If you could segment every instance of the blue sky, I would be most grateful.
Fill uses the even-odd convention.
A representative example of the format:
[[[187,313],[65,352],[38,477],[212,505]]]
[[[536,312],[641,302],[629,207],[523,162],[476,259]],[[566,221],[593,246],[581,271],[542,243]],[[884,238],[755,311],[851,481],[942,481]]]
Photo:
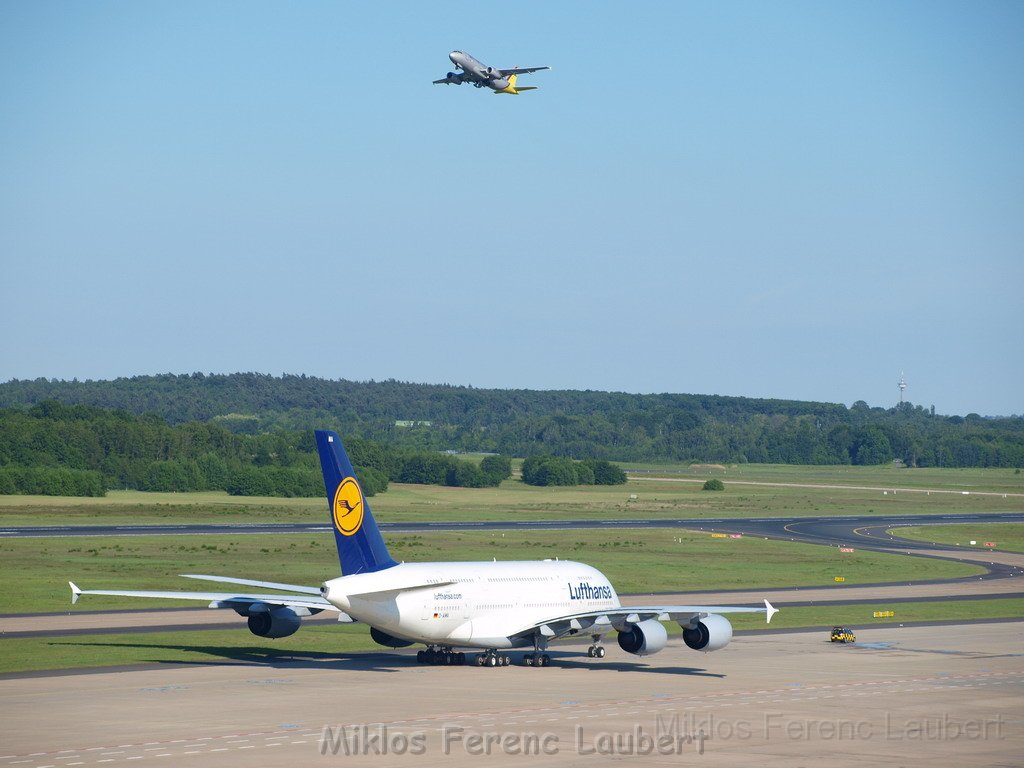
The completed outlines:
[[[904,369],[910,400],[945,413],[1024,414],[1024,5],[1018,2],[696,3],[324,3],[323,2],[7,2],[0,11],[0,378],[105,378],[146,373],[252,371],[509,387],[705,393],[892,405]],[[497,67],[551,65],[553,70],[522,78],[542,89],[516,97],[429,83],[452,68],[446,54],[457,47]]]

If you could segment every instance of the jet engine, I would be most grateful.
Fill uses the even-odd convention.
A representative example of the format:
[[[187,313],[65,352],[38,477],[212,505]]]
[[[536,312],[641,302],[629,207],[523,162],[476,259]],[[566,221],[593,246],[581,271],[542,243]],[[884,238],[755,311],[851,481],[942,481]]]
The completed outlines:
[[[290,636],[298,630],[301,624],[301,618],[291,607],[279,607],[269,610],[250,613],[248,617],[248,628],[255,635],[266,638],[280,638]]]
[[[446,76],[447,81],[452,84],[461,84],[463,81],[462,75],[454,72],[448,72]]]
[[[412,641],[408,641],[397,638],[376,628],[371,626],[370,631],[371,638],[380,645],[392,648],[398,648],[412,645]]]
[[[717,650],[723,648],[731,641],[733,632],[731,624],[725,617],[715,614],[710,614],[693,625],[683,627],[683,640],[689,648],[706,652]]]
[[[653,619],[649,619],[635,624],[628,624],[618,635],[618,644],[623,650],[639,656],[650,655],[658,652],[666,646],[668,638],[667,631],[661,623]]]

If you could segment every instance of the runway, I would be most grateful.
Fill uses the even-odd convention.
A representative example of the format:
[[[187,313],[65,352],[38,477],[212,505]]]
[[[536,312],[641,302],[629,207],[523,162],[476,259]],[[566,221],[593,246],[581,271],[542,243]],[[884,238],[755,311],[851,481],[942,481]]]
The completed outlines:
[[[523,521],[510,519],[491,521],[377,523],[382,533],[413,533],[459,531],[560,530],[615,528],[686,528],[696,530],[700,528],[745,531],[758,535],[821,543],[823,538],[836,542],[856,542],[863,547],[865,538],[855,532],[860,527],[874,527],[966,523],[1024,522],[1024,512],[946,515],[907,515],[888,517],[873,515],[828,517],[733,518],[585,519]],[[330,531],[332,527],[324,523],[234,524],[207,524],[112,526],[33,526],[0,528],[0,538],[166,536],[230,534],[277,535]],[[914,542],[915,547],[936,547]]]
[[[855,646],[831,645],[819,631],[737,637],[727,649],[706,656],[687,650],[676,636],[659,655],[640,660],[612,647],[604,661],[555,651],[555,667],[543,668],[420,667],[408,653],[373,653],[331,658],[296,656],[267,662],[251,649],[234,657],[213,654],[206,665],[158,665],[120,673],[0,679],[4,716],[0,722],[0,767],[39,768],[165,764],[179,766],[301,765],[323,759],[358,765],[458,766],[478,763],[589,766],[644,754],[656,764],[736,765],[754,761],[768,768],[797,765],[976,766],[1018,765],[1024,750],[1024,621],[931,628],[875,628],[860,631]]]

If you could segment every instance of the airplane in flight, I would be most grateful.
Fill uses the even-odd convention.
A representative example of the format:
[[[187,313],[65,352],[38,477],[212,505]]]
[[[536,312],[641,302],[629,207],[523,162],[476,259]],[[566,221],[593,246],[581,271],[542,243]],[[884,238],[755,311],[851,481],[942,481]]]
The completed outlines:
[[[460,85],[464,83],[472,83],[476,88],[488,87],[496,93],[517,94],[523,91],[536,90],[536,86],[517,86],[516,82],[519,75],[550,69],[548,66],[527,68],[496,69],[483,64],[472,56],[461,51],[452,51],[449,55],[450,60],[462,72],[448,72],[446,77],[433,81],[434,84]]]
[[[734,634],[725,613],[765,613],[769,622],[777,610],[766,599],[763,607],[676,605],[622,606],[614,587],[602,573],[589,565],[568,560],[398,563],[390,555],[338,434],[317,430],[316,439],[342,574],[317,587],[211,575],[187,575],[183,577],[268,591],[211,592],[83,590],[70,581],[73,603],[83,595],[112,595],[145,598],[193,599],[208,602],[211,608],[229,608],[246,618],[250,632],[263,638],[282,638],[296,633],[304,618],[326,611],[338,613],[338,621],[367,623],[374,642],[393,649],[423,643],[416,660],[429,664],[465,664],[468,657],[462,649],[480,650],[471,660],[480,666],[508,666],[510,649],[528,649],[522,660],[529,666],[549,666],[551,657],[545,652],[553,640],[590,637],[589,657],[605,657],[604,636],[616,631],[620,649],[641,657],[662,651],[669,638],[662,621],[678,622],[684,643],[692,649],[706,652],[725,648]]]

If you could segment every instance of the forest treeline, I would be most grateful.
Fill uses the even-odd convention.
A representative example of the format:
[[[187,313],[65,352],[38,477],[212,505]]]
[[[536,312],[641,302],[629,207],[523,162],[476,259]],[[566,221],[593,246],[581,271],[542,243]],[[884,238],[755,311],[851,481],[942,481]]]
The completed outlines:
[[[34,494],[102,497],[109,488],[161,491],[223,490],[234,495],[285,496],[319,496],[325,494],[313,430],[281,430],[259,435],[237,434],[215,423],[188,422],[174,426],[155,414],[138,416],[87,405],[65,405],[50,399],[26,409],[0,409],[0,494]],[[346,447],[367,496],[386,490],[389,481],[439,484],[466,487],[495,486],[512,474],[509,457],[487,456],[479,463],[433,452],[404,449],[355,437],[346,439]]]
[[[122,410],[137,415],[154,413],[173,425],[195,422],[217,426],[234,435],[257,437],[326,428],[405,450],[483,452],[525,457],[543,454],[580,459],[643,461],[755,462],[801,464],[880,464],[899,459],[909,466],[970,467],[1019,467],[1024,465],[1024,417],[986,418],[977,414],[945,416],[909,403],[884,410],[859,401],[850,406],[830,403],[680,394],[638,395],[612,392],[503,390],[384,381],[358,382],[289,375],[279,377],[252,373],[213,375],[198,374],[126,377],[110,381],[15,380],[0,385],[0,407],[24,409],[48,400]]]
[[[524,483],[537,486],[611,485],[625,484],[628,476],[621,468],[605,460],[597,459],[588,459],[577,461],[563,457],[546,455],[528,457],[522,464],[522,479]]]

